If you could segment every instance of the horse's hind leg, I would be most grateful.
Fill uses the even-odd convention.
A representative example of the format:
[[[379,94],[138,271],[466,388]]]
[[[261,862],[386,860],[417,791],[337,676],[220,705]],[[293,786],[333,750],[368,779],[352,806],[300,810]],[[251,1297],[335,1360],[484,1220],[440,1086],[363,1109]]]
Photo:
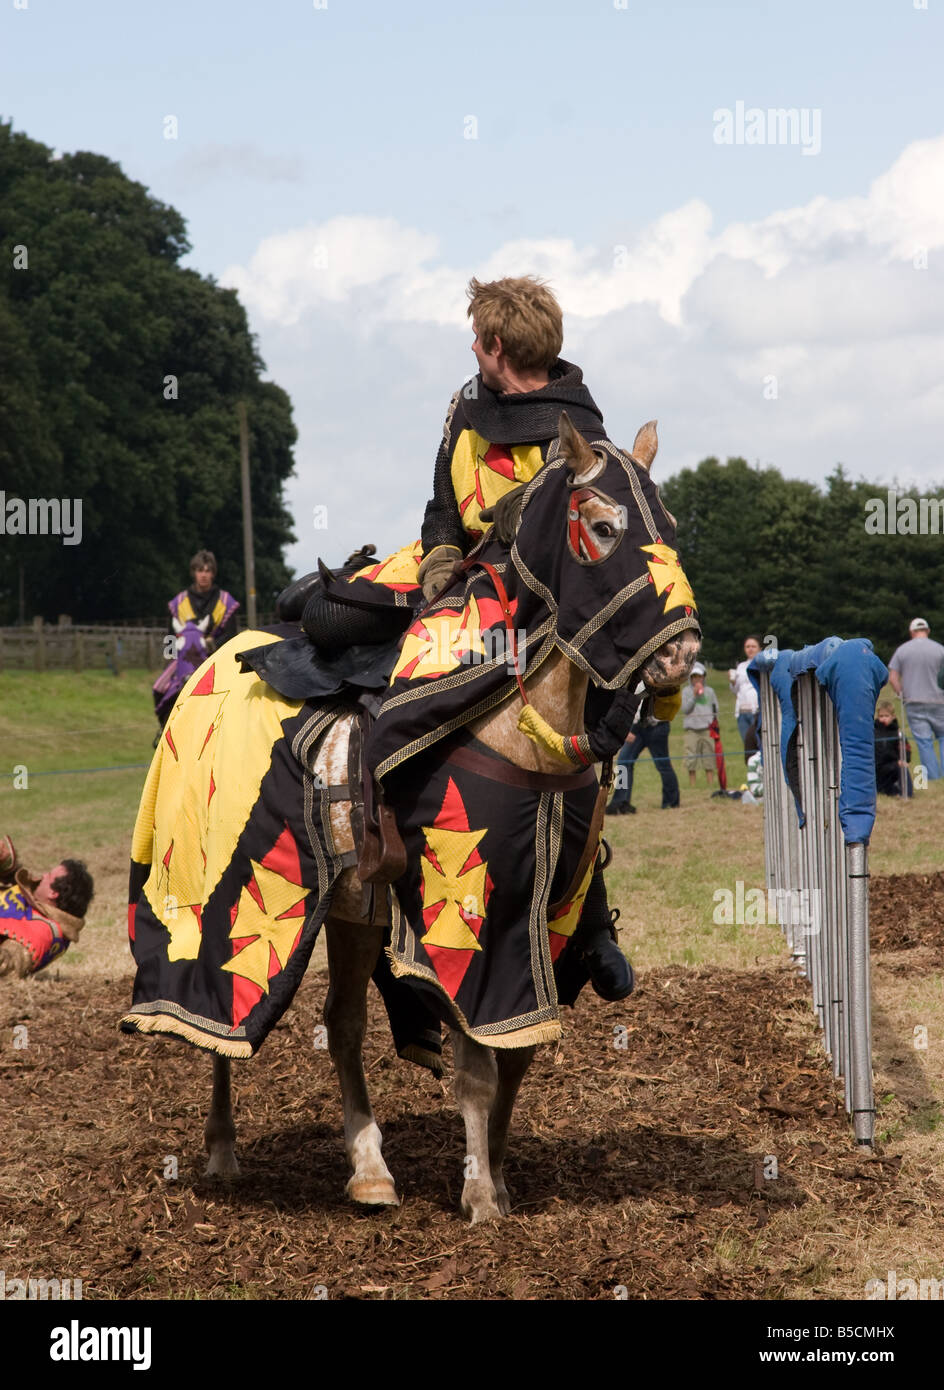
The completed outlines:
[[[330,1053],[338,1074],[343,1104],[345,1147],[353,1172],[346,1189],[351,1200],[366,1205],[397,1205],[399,1201],[393,1179],[381,1155],[382,1136],[374,1118],[368,1094],[363,1062],[363,1046],[366,1029],[366,998],[368,984],[382,946],[383,928],[355,924],[329,918],[326,924],[330,982],[324,1013]]]
[[[511,1115],[521,1083],[531,1063],[536,1049],[532,1047],[511,1049],[495,1049],[495,1055],[498,1072],[498,1087],[488,1118],[488,1144],[489,1166],[499,1209],[504,1216],[508,1214],[511,1204],[503,1173]]]
[[[465,1122],[466,1132],[465,1179],[460,1204],[462,1212],[474,1224],[482,1221],[498,1219],[503,1215],[492,1176],[489,1148],[489,1119],[499,1090],[498,1067],[494,1051],[474,1041],[458,1030],[453,1028],[452,1035],[455,1069],[455,1096]]]
[[[229,1057],[213,1054],[213,1088],[211,1106],[205,1127],[205,1142],[209,1155],[206,1174],[220,1176],[237,1176],[240,1171],[234,1149],[236,1134],[232,1113],[230,1063]]]

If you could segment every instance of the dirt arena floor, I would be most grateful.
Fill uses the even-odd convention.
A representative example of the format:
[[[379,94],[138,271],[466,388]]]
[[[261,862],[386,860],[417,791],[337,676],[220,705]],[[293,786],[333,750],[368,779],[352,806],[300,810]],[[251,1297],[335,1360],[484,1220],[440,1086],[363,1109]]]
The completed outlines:
[[[0,1166],[0,1262],[8,1278],[81,1277],[85,1299],[198,1298],[460,1299],[749,1299],[862,1297],[853,1250],[874,1230],[938,1229],[944,1216],[944,1178],[937,1164],[879,1142],[874,1157],[857,1150],[811,1014],[808,987],[790,966],[778,964],[747,972],[671,967],[646,971],[632,999],[610,1006],[587,994],[567,1017],[562,1044],[540,1049],[516,1109],[508,1169],[515,1209],[505,1223],[470,1228],[458,1214],[464,1132],[448,1086],[394,1057],[379,999],[372,991],[367,1060],[374,1105],[403,1200],[400,1208],[365,1214],[347,1205],[339,1099],[328,1053],[312,1046],[326,988],[326,976],[312,972],[258,1059],[236,1066],[236,1113],[242,1178],[226,1182],[203,1178],[202,1127],[210,1090],[210,1059],[177,1042],[120,1037],[115,1023],[130,999],[128,979],[7,982],[0,998],[0,1088],[4,1129]],[[873,881],[872,932],[876,961],[919,976],[941,968],[944,943],[944,874]]]

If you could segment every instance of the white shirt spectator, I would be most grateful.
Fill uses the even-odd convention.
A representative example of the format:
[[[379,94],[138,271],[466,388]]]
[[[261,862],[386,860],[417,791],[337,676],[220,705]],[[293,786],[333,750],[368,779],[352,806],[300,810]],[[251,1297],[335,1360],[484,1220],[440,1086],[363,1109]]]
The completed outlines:
[[[750,663],[746,658],[735,669],[734,679],[729,681],[729,687],[736,697],[735,710],[735,716],[742,714],[756,714],[758,710],[758,698],[757,693],[747,673],[747,669]]]

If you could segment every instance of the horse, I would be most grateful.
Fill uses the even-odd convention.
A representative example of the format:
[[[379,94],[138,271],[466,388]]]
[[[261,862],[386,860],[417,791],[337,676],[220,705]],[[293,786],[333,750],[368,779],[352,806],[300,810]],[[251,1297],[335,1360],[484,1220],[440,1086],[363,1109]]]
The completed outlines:
[[[652,694],[675,694],[688,675],[701,642],[692,607],[681,607],[692,596],[680,568],[662,558],[668,550],[662,535],[675,525],[647,476],[658,447],[655,421],[642,426],[629,457],[610,447],[620,462],[589,446],[563,414],[556,456],[528,487],[518,522],[513,553],[525,573],[535,544],[547,545],[547,527],[531,521],[530,500],[538,487],[548,488],[544,505],[567,507],[567,540],[580,563],[598,566],[597,577],[619,555],[630,508],[646,514],[649,539],[675,578],[638,576],[628,590],[634,595],[651,582],[669,609],[673,581],[680,617],[669,622],[660,616],[649,646],[636,665],[631,654],[623,684],[641,680]],[[345,1189],[351,1201],[367,1208],[399,1204],[395,1181],[382,1156],[382,1136],[372,1110],[363,1063],[367,986],[383,948],[390,914],[378,893],[371,913],[365,913],[364,885],[352,866],[336,880],[325,920],[329,975],[324,1011],[329,1051],[338,1075],[343,1109],[344,1145],[352,1172]],[[462,1214],[474,1224],[507,1216],[512,1204],[503,1172],[510,1123],[517,1093],[535,1052],[535,1046],[514,1046],[498,1037],[491,1047],[471,1036],[456,1019],[449,1022],[453,1045],[455,1095],[466,1130],[465,1180],[460,1203]],[[558,625],[554,649],[512,696],[468,724],[473,737],[500,760],[528,773],[555,775],[574,771],[561,749],[562,739],[535,737],[535,728],[581,736],[590,673]],[[225,1178],[239,1175],[230,1083],[230,1057],[214,1054],[212,1099],[204,1133],[208,1175]],[[354,713],[340,715],[314,747],[308,769],[319,787],[343,787],[348,781],[348,757]],[[349,801],[333,800],[330,806],[331,834],[340,854],[356,848]],[[615,597],[606,610],[617,624],[634,608],[617,573]],[[510,603],[521,588],[519,571],[510,563],[505,571]],[[615,497],[593,485],[605,471]],[[652,642],[668,628],[672,634],[653,650]],[[525,691],[532,713],[523,719],[522,695]]]

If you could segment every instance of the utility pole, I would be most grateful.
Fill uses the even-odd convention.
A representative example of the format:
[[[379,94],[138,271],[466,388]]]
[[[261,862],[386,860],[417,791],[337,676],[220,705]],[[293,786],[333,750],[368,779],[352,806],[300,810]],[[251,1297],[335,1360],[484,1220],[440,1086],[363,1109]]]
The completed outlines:
[[[245,582],[247,605],[247,620],[250,628],[255,629],[257,625],[256,593],[254,561],[253,529],[250,486],[249,459],[249,438],[247,414],[245,402],[241,400],[237,404],[240,434],[240,448]]]

